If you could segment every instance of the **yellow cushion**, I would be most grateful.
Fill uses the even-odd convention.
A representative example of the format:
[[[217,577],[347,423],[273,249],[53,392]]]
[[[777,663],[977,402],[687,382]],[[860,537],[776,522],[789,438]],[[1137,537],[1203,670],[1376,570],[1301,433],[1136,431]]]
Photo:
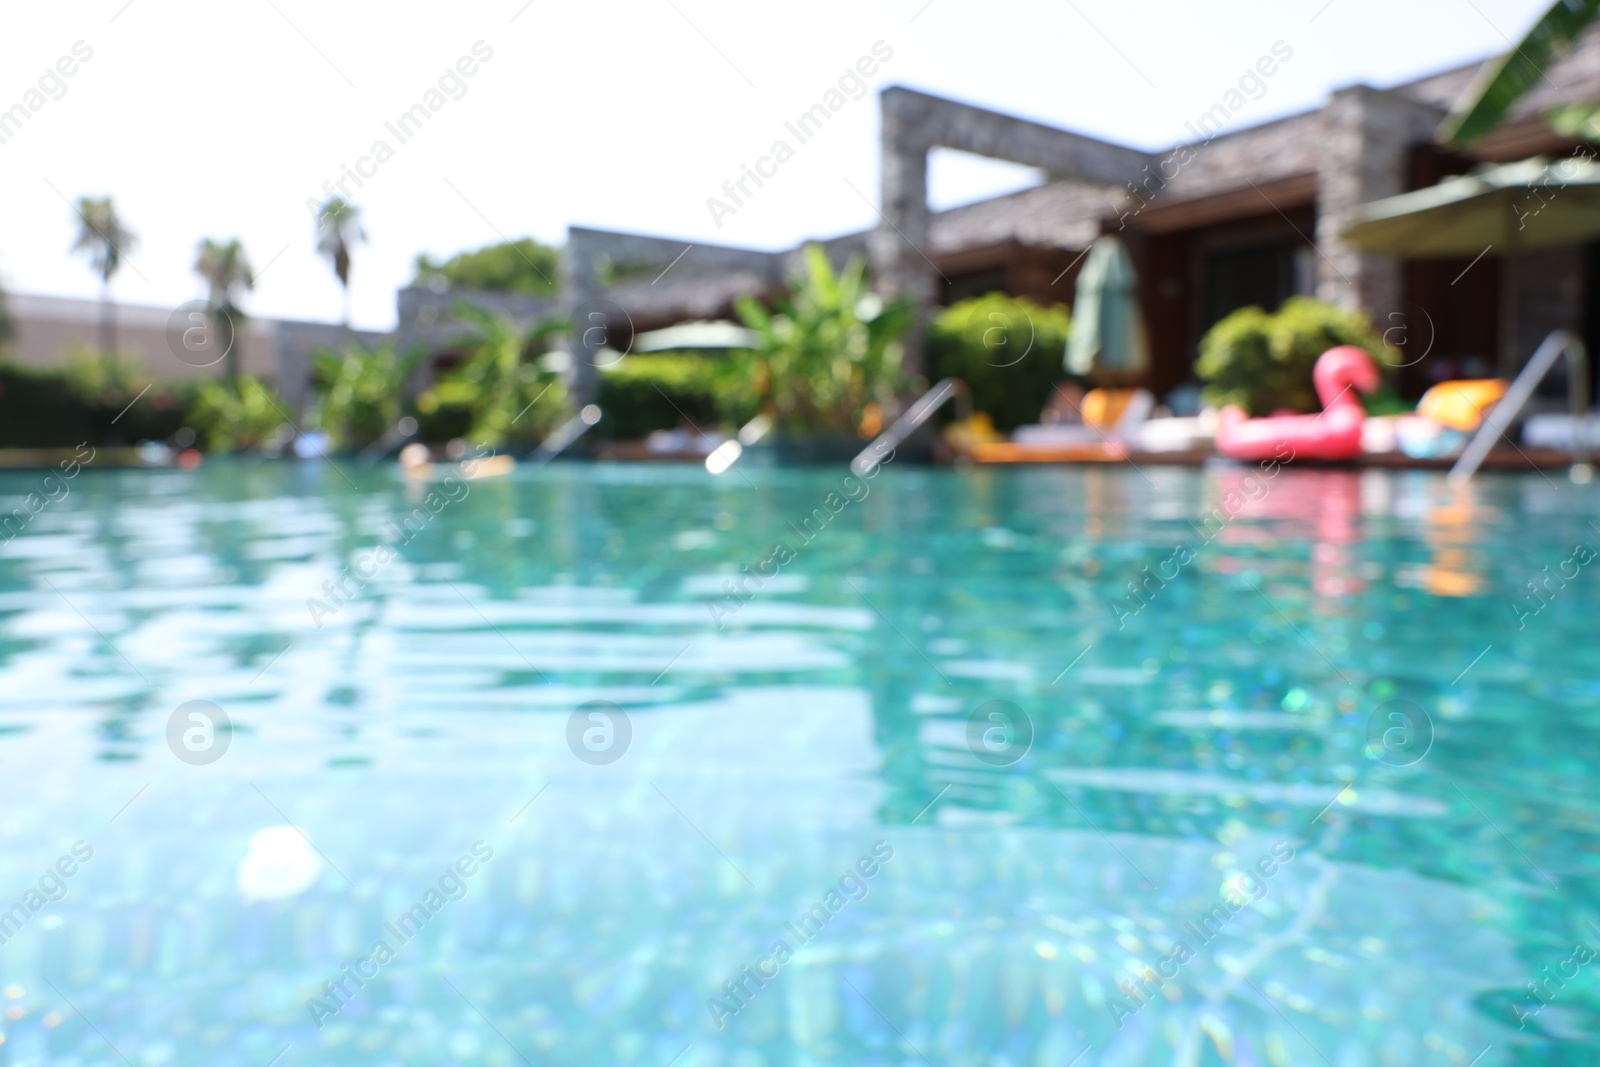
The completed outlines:
[[[1453,429],[1468,432],[1476,431],[1489,409],[1503,397],[1508,387],[1508,381],[1501,379],[1465,380],[1443,382],[1429,389],[1420,400],[1417,410],[1418,414]]]
[[[1106,431],[1116,425],[1137,391],[1133,389],[1119,389],[1095,388],[1085,395],[1082,404],[1082,414],[1086,424]]]

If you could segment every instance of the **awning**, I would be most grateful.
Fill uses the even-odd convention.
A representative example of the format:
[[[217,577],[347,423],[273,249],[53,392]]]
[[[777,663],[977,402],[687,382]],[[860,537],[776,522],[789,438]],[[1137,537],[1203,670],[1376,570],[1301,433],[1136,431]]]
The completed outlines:
[[[723,321],[693,321],[639,334],[635,337],[631,352],[642,353],[675,350],[753,348],[758,344],[757,334],[735,323]]]
[[[1467,175],[1446,179],[1433,186],[1368,203],[1342,237],[1361,251],[1413,258],[1446,258],[1489,254],[1502,255],[1544,248],[1581,244],[1600,235],[1600,163],[1574,158],[1553,161],[1537,158],[1515,163],[1482,167]]]

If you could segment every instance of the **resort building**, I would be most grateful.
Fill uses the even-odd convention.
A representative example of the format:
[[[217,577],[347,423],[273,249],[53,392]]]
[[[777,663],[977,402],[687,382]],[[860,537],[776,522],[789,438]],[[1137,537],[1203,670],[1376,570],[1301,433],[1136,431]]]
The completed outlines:
[[[1047,304],[1072,302],[1077,271],[1096,236],[1114,233],[1126,242],[1137,270],[1153,360],[1142,382],[1160,397],[1190,380],[1203,333],[1230,311],[1255,304],[1270,309],[1301,293],[1365,312],[1390,341],[1418,346],[1396,384],[1413,398],[1438,379],[1515,373],[1502,351],[1502,317],[1514,318],[1516,360],[1525,360],[1550,329],[1571,328],[1600,352],[1600,243],[1527,253],[1507,286],[1499,256],[1413,261],[1359,253],[1340,237],[1363,205],[1492,163],[1589,151],[1553,132],[1541,116],[1563,103],[1600,100],[1600,33],[1588,32],[1514,108],[1508,122],[1466,154],[1440,144],[1437,128],[1483,64],[1478,62],[1384,89],[1359,84],[1334,91],[1320,108],[1238,130],[1231,120],[1294,56],[1291,45],[1275,42],[1187,124],[1193,139],[1161,152],[1122,145],[895,86],[880,92],[881,225],[820,241],[836,262],[865,255],[879,291],[913,297],[923,324],[938,306],[996,290]],[[776,295],[799,268],[800,250],[742,249],[665,237],[572,227],[562,251],[561,295],[548,297],[412,286],[398,292],[396,342],[403,351],[420,344],[448,363],[459,331],[449,310],[462,301],[527,322],[561,316],[575,324],[567,343],[575,396],[593,400],[608,353],[695,345],[696,337],[727,339],[736,299]],[[326,324],[251,319],[242,339],[243,371],[273,379],[292,404],[305,394],[312,350],[383,339]],[[25,364],[58,361],[96,344],[98,303],[12,294],[13,354]],[[1036,187],[942,211],[927,207],[929,153],[940,147],[1036,167],[1048,177]],[[168,309],[118,307],[118,347],[146,359],[156,377],[202,372],[173,355]],[[908,367],[922,370],[918,330],[908,340]],[[662,334],[667,327],[709,322],[718,326]]]
[[[1355,85],[1335,91],[1320,108],[1249,128],[1230,129],[1232,115],[1294,56],[1291,46],[1278,41],[1188,125],[1194,139],[1160,153],[1112,143],[898,87],[881,92],[881,226],[822,242],[837,261],[857,252],[868,256],[879,290],[912,296],[924,311],[983,292],[1002,291],[1046,303],[1071,302],[1075,275],[1094,237],[1114,233],[1127,242],[1137,269],[1153,354],[1145,383],[1160,396],[1190,379],[1200,339],[1209,327],[1237,307],[1274,308],[1290,295],[1304,294],[1367,312],[1393,342],[1419,346],[1414,364],[1400,371],[1400,389],[1413,397],[1440,377],[1515,372],[1496,355],[1502,306],[1516,307],[1516,351],[1523,360],[1551,328],[1573,328],[1600,350],[1600,245],[1524,254],[1510,301],[1502,291],[1499,259],[1408,261],[1359,253],[1340,238],[1362,205],[1466,172],[1479,163],[1572,154],[1578,145],[1553,133],[1540,116],[1554,105],[1600,98],[1600,34],[1591,32],[1553,66],[1546,81],[1519,102],[1505,125],[1466,155],[1441,145],[1436,130],[1482,64],[1472,64],[1387,88]],[[710,246],[683,240],[573,228],[564,251],[564,292],[559,301],[511,300],[522,314],[576,313],[571,345],[579,395],[593,395],[599,346],[625,351],[633,333],[683,321],[729,317],[735,297],[775,292],[794,267],[797,250],[770,252]],[[927,154],[941,146],[1039,168],[1049,180],[1023,191],[935,213],[927,207]],[[410,290],[400,293],[400,338],[427,339],[448,303],[477,295]],[[921,368],[914,336],[907,358]],[[649,283],[671,263],[672,271],[657,285]]]

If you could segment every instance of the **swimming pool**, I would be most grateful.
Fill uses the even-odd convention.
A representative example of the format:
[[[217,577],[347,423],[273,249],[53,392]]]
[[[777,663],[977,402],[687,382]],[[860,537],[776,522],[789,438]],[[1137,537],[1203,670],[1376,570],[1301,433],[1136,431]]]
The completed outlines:
[[[59,492],[28,471],[0,474],[0,514],[37,491],[47,503],[0,550],[0,911],[1,1063],[16,1064],[1009,1064],[1369,1064],[1578,1062],[1596,1042],[1600,833],[1592,769],[1600,755],[1594,491],[1537,476],[1484,477],[1455,495],[1433,474],[1119,468],[955,471],[888,467],[868,481],[838,471],[570,465],[408,491],[389,469],[208,460],[199,471],[84,471]]]

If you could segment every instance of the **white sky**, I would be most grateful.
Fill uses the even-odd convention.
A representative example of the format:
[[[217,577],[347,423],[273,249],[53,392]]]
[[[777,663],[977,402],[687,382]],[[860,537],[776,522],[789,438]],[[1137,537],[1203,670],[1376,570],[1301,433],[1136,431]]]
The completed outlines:
[[[1145,148],[1167,147],[1278,39],[1295,55],[1234,121],[1242,126],[1319,105],[1331,89],[1358,82],[1384,86],[1502,50],[1547,6],[1547,0],[1048,0],[815,0],[788,5],[731,0],[469,0],[450,4],[324,0],[86,0],[69,4],[10,4],[0,46],[0,111],[14,104],[80,39],[94,54],[0,152],[0,283],[13,292],[95,296],[98,284],[84,261],[68,254],[76,223],[66,197],[110,194],[141,242],[113,288],[118,301],[169,307],[201,294],[190,265],[200,237],[241,237],[262,277],[244,307],[257,315],[336,320],[341,294],[328,264],[314,254],[306,202],[382,137],[396,153],[355,194],[372,241],[356,251],[352,282],[357,326],[391,328],[395,296],[419,251],[442,255],[521,234],[559,245],[568,223],[772,249],[872,225],[878,184],[876,89],[896,83]],[[850,103],[719,230],[705,202],[760,154],[878,40],[894,49],[863,99]],[[942,207],[1018,186],[1018,169],[944,153],[934,162],[932,200]],[[408,144],[385,129],[480,39],[494,54]]]

